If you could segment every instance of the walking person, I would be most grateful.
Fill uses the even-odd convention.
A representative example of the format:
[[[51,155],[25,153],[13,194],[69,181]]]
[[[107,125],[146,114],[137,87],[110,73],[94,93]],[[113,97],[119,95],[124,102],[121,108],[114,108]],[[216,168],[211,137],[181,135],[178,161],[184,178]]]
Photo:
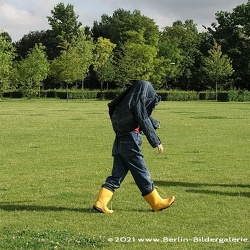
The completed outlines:
[[[129,171],[131,172],[132,176],[142,195],[151,207],[153,211],[159,211],[167,208],[172,205],[176,197],[172,196],[166,199],[162,199],[155,188],[148,169],[145,163],[141,149],[142,139],[142,133],[145,135],[148,141],[153,148],[157,148],[159,153],[162,153],[164,149],[160,140],[155,131],[160,126],[159,122],[152,117],[151,114],[160,101],[160,96],[158,96],[150,82],[141,80],[134,83],[111,102],[108,104],[110,117],[114,131],[116,135],[112,150],[113,162],[113,167],[112,172],[100,189],[97,199],[93,207],[97,212],[110,214],[114,212],[107,207],[107,206],[112,197],[115,190],[118,189]]]

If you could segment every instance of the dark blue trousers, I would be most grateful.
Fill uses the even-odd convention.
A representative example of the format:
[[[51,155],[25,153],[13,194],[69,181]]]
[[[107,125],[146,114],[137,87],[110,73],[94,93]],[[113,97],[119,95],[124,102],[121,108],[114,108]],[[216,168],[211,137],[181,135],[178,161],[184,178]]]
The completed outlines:
[[[113,146],[112,152],[113,160],[113,167],[111,176],[107,178],[105,183],[103,186],[113,191],[119,187],[129,171],[130,171],[135,181],[135,182],[142,194],[142,196],[145,196],[153,191],[154,187],[153,186],[153,181],[151,180],[149,171],[146,165],[141,150],[142,138],[142,134],[134,131],[122,136],[116,136]]]

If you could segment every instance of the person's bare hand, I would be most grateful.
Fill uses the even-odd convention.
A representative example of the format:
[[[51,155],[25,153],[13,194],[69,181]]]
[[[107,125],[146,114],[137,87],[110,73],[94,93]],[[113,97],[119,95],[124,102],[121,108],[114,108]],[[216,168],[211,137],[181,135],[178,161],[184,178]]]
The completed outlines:
[[[159,144],[158,147],[158,151],[159,153],[163,153],[164,149],[162,144]]]

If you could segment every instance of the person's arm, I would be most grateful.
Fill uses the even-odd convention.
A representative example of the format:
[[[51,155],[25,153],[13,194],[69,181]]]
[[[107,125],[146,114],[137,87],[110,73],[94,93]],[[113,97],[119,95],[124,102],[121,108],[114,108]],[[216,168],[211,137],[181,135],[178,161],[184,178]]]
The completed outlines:
[[[149,118],[155,130],[160,128],[160,122],[155,119],[151,116],[149,116]],[[161,144],[156,148],[158,148],[158,152],[161,153],[163,153],[164,149],[163,145]]]
[[[149,118],[155,130],[160,128],[160,122],[155,119],[151,116],[149,116]]]
[[[155,130],[150,118],[149,117],[146,108],[142,102],[138,101],[135,106],[133,112],[135,118],[140,128],[143,132],[147,138],[148,141],[153,148],[158,147],[158,151],[161,152],[163,151],[163,147],[161,144],[160,138],[156,135]]]

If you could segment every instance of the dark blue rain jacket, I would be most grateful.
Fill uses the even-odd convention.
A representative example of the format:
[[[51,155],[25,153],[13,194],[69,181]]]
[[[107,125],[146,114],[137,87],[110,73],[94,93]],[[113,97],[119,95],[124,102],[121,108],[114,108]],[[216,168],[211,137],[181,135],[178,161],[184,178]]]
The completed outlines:
[[[134,83],[111,102],[108,105],[109,109],[109,113],[114,131],[118,137],[129,133],[139,127],[146,137],[152,147],[157,147],[161,142],[155,131],[159,126],[159,122],[152,117],[151,114],[154,109],[161,99],[160,96],[158,96],[150,82],[145,81],[141,80]]]

